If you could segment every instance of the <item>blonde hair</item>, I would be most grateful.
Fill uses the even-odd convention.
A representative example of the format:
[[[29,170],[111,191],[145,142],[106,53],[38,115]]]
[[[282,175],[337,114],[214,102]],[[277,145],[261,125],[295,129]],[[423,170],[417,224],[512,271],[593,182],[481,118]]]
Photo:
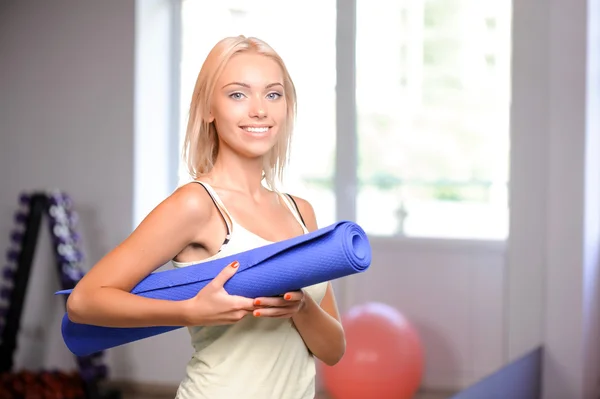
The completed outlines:
[[[208,122],[213,93],[216,83],[229,60],[236,54],[250,52],[261,54],[275,60],[281,68],[284,79],[284,93],[287,105],[286,120],[285,124],[276,143],[269,153],[264,156],[263,172],[265,180],[270,189],[275,189],[276,181],[282,182],[284,168],[289,158],[289,152],[296,111],[296,90],[288,71],[281,57],[265,42],[253,37],[247,38],[241,35],[236,37],[228,37],[218,42],[209,53],[198,75],[191,100],[189,115],[183,149],[183,155],[190,176],[195,179],[211,171],[218,155],[219,147],[218,133],[213,122]]]

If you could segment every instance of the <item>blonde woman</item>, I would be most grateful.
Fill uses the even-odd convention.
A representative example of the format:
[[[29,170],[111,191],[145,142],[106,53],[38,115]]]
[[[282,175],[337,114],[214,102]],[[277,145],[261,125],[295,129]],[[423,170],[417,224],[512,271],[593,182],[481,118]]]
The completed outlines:
[[[275,298],[247,298],[229,295],[222,286],[236,273],[238,264],[234,261],[192,299],[184,301],[166,301],[143,298],[129,293],[136,284],[159,266],[171,261],[178,268],[233,254],[303,234],[318,229],[314,212],[308,201],[277,191],[276,186],[287,160],[296,108],[295,88],[284,63],[274,50],[261,40],[240,36],[223,39],[211,50],[200,71],[192,97],[184,151],[192,181],[182,186],[155,208],[129,237],[97,263],[75,288],[68,300],[68,316],[74,322],[105,326],[125,327],[181,325],[189,327],[194,354],[187,366],[177,394],[178,399],[270,399],[313,399],[315,394],[315,357],[330,365],[337,363],[345,352],[345,339],[331,284],[326,282]]]

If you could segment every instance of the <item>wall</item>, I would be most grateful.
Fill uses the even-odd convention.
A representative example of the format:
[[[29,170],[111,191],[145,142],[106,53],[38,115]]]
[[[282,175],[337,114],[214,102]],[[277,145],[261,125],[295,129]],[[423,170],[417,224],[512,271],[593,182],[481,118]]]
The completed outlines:
[[[134,28],[134,2],[130,0],[113,0],[97,2],[83,2],[75,0],[39,1],[2,1],[0,16],[0,51],[2,62],[0,81],[2,101],[0,155],[2,162],[0,201],[0,245],[6,245],[18,194],[23,190],[64,189],[74,197],[82,221],[82,233],[89,262],[93,262],[124,238],[131,231],[132,209]],[[56,344],[60,343],[59,322],[62,312],[60,299],[51,296],[58,286],[47,244],[36,253],[34,280],[30,288],[17,365],[38,366],[40,356],[45,356],[48,365],[72,361],[62,344],[47,352],[36,352],[42,347],[37,342],[43,337]]]
[[[147,141],[153,124],[142,125],[142,118],[153,116],[134,106],[134,81],[141,54],[134,49],[136,11],[133,1],[80,2],[75,0],[37,1],[5,1],[0,19],[0,53],[4,61],[0,84],[3,102],[8,102],[8,115],[1,114],[0,159],[11,166],[1,172],[3,188],[0,192],[0,233],[6,238],[18,191],[25,189],[59,187],[74,195],[80,215],[90,265],[130,232],[133,212],[134,192],[133,176],[142,166],[132,159],[134,136]],[[340,301],[343,308],[367,300],[380,300],[396,306],[411,318],[421,333],[426,351],[426,384],[433,387],[465,386],[502,366],[504,321],[503,296],[505,246],[473,242],[456,245],[434,240],[412,240],[396,243],[389,240],[374,240],[374,263],[370,273],[348,281],[349,291]],[[40,247],[36,259],[36,272],[27,306],[22,343],[18,356],[18,365],[32,367],[42,362],[47,365],[71,365],[72,361],[60,341],[58,321],[62,313],[61,303],[49,300],[55,289],[46,250]],[[190,353],[189,339],[184,329],[110,351],[113,374],[121,378],[162,383],[178,383]],[[157,175],[146,173],[146,185]],[[154,102],[149,108],[160,108]],[[147,81],[139,86],[148,88]]]
[[[0,151],[3,149],[8,148],[9,142],[9,136],[5,124],[1,121],[6,121],[8,117],[9,96],[5,94],[0,94]],[[0,155],[0,185],[8,179],[8,158]],[[4,62],[0,62],[0,93],[8,93],[7,88],[8,83],[7,79],[4,79],[6,66]],[[7,44],[5,35],[0,35],[0,59],[5,59]],[[0,3],[0,19],[4,13],[3,11],[7,6],[7,2],[3,3]],[[0,190],[0,204],[3,203],[4,190]],[[2,220],[5,219],[0,212],[0,226],[2,226]],[[0,32],[4,32],[3,27],[0,27]]]
[[[598,111],[600,104],[600,64],[597,51],[600,40],[600,3],[596,0],[577,0],[568,5],[558,2],[552,6],[549,19],[551,51],[549,62],[550,98],[548,143],[551,162],[548,169],[548,202],[545,334],[544,339],[548,347],[544,365],[546,372],[543,389],[546,399],[561,396],[595,398],[600,394],[600,340],[598,281],[600,270],[600,118]]]
[[[600,175],[600,136],[598,108],[600,104],[600,67],[597,49],[600,42],[600,3],[596,0],[576,0],[568,2],[550,2],[543,8],[537,0],[514,1],[513,38],[513,73],[511,123],[511,235],[506,272],[507,281],[506,310],[508,361],[517,358],[539,345],[544,345],[542,398],[597,398],[599,394],[600,358],[599,324],[600,304],[598,281],[600,273]]]

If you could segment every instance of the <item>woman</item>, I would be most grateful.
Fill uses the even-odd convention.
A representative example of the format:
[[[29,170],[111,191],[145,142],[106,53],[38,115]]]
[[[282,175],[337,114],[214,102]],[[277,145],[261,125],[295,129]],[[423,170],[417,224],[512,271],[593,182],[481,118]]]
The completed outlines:
[[[275,187],[276,180],[280,179],[288,154],[296,106],[295,88],[282,60],[267,44],[257,39],[240,36],[222,40],[210,52],[198,76],[191,103],[184,152],[193,181],[182,186],[155,208],[126,240],[100,260],[80,282],[68,299],[68,316],[74,322],[106,326],[127,327],[166,325],[188,325],[195,351],[178,390],[177,398],[312,399],[315,394],[315,371],[314,356],[329,365],[337,364],[345,350],[345,340],[331,284],[321,283],[274,298],[247,298],[229,295],[222,286],[237,270],[237,262],[228,266],[192,299],[184,301],[165,301],[143,298],[129,293],[136,284],[159,266],[171,261],[176,268],[233,254],[317,230],[315,214],[310,204],[305,200],[280,193]]]

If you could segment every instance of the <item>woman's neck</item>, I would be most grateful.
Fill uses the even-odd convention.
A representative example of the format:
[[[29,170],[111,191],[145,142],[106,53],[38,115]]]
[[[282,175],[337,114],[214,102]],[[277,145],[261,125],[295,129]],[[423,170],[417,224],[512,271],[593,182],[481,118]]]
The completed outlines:
[[[265,189],[262,184],[263,176],[263,162],[261,158],[251,159],[241,157],[236,154],[221,153],[218,157],[208,177],[217,184],[216,185],[226,189],[243,193],[257,199],[264,195]]]

